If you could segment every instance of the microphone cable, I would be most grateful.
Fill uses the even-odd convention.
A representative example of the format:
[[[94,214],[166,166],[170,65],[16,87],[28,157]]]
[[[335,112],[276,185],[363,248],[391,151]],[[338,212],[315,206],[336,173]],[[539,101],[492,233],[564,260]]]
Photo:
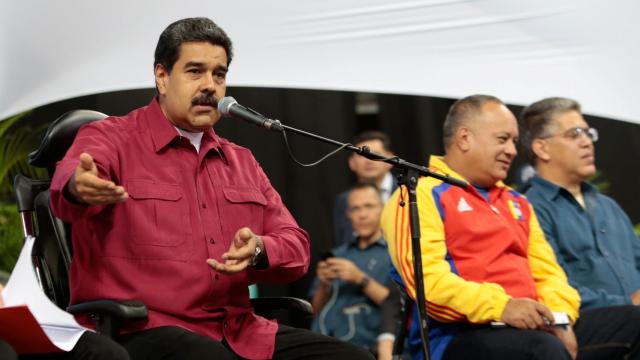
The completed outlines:
[[[287,152],[290,158],[291,159],[300,166],[305,167],[311,167],[316,166],[345,148],[351,145],[350,143],[346,143],[322,157],[318,160],[314,162],[310,163],[304,163],[298,160],[293,153],[287,137],[286,131],[287,130],[283,128],[282,132],[284,141],[286,146]]]

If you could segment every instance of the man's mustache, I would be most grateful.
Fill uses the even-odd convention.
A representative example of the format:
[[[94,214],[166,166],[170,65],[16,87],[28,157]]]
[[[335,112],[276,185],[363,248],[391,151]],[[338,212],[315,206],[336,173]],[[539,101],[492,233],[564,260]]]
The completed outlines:
[[[202,93],[192,99],[192,105],[195,106],[199,105],[210,106],[217,108],[218,103],[218,99],[215,97],[213,93]]]

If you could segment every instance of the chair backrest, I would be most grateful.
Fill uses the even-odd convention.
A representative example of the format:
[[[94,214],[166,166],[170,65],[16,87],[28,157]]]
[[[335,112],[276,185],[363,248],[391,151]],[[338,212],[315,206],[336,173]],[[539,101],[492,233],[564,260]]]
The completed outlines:
[[[69,233],[70,227],[52,214],[49,207],[49,191],[44,191],[37,195],[35,201],[35,217],[37,220],[34,245],[32,251],[32,259],[40,276],[41,284],[46,295],[63,310],[69,305],[70,296],[69,283],[69,274],[68,269],[70,265],[71,255],[71,246],[67,243],[70,239]]]
[[[35,242],[32,252],[32,259],[45,294],[62,309],[68,307],[70,298],[68,269],[70,265],[72,256],[71,235],[71,227],[56,217],[52,213],[49,203],[49,193],[48,188],[33,193],[30,197],[33,201]],[[56,164],[64,155],[73,142],[77,132],[81,126],[94,121],[104,119],[108,115],[90,110],[74,110],[64,114],[51,123],[39,147],[29,155],[29,163],[34,166],[48,169],[50,175],[53,176]]]
[[[61,160],[73,142],[77,133],[81,126],[94,121],[104,119],[108,115],[92,110],[72,110],[62,115],[52,122],[49,126],[38,149],[29,154],[28,159],[30,165],[37,167],[48,169],[50,175],[53,175],[57,161]]]

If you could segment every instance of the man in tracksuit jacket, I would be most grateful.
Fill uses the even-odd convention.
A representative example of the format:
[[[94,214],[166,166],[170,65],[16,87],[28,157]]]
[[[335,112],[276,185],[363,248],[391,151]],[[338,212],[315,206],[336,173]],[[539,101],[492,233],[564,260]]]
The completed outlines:
[[[518,125],[514,116],[500,100],[492,96],[475,95],[457,101],[451,108],[444,125],[445,157],[431,157],[429,166],[433,171],[467,181],[466,188],[455,187],[433,178],[421,178],[417,188],[424,278],[429,323],[429,336],[432,359],[575,359],[579,350],[581,358],[603,358],[602,349],[616,337],[614,326],[603,326],[604,318],[579,319],[580,298],[578,292],[569,285],[565,274],[557,262],[552,249],[545,239],[534,212],[526,198],[503,184],[510,166],[517,153]],[[384,233],[398,281],[402,283],[412,298],[416,299],[408,208],[400,204],[409,202],[406,188],[395,192],[385,207],[382,220]],[[410,337],[410,347],[414,358],[420,357],[420,342],[418,324],[414,320]],[[554,326],[555,312],[568,316],[570,326]],[[624,355],[605,353],[608,360]],[[504,326],[492,324],[500,321]]]

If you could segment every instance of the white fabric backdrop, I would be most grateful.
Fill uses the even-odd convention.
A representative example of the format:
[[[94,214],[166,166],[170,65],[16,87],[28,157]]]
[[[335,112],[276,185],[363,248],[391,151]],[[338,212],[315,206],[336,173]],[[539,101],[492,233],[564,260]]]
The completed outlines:
[[[523,105],[547,96],[570,96],[582,102],[586,113],[640,123],[640,108],[637,104],[640,70],[635,61],[640,58],[639,23],[640,2],[633,0],[324,0],[219,1],[203,0],[159,1],[155,0],[0,0],[0,119],[30,108],[73,97],[107,91],[153,87],[153,52],[160,32],[172,21],[189,16],[208,16],[222,26],[234,41],[236,54],[229,76],[229,85],[328,89],[427,95],[459,98],[476,92],[495,95],[510,103]]]

